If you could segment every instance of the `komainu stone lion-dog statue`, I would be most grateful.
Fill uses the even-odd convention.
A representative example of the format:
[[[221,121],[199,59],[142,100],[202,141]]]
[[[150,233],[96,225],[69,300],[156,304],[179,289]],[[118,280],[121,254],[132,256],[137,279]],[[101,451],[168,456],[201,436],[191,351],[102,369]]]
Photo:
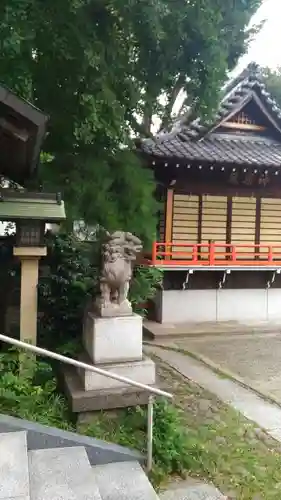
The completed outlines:
[[[116,231],[112,233],[106,233],[106,240],[102,247],[102,264],[100,280],[100,297],[97,303],[99,314],[103,317],[123,316],[132,314],[132,308],[128,298],[129,287],[132,276],[133,261],[135,261],[137,254],[142,251],[142,244],[141,240],[130,232]]]

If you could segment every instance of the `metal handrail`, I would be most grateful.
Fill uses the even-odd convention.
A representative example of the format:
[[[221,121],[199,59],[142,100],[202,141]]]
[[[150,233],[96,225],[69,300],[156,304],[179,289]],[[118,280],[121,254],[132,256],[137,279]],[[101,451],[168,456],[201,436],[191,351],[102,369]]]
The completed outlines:
[[[110,378],[144,390],[150,393],[148,405],[147,426],[147,470],[150,471],[152,467],[152,451],[153,429],[153,395],[165,397],[170,399],[174,398],[172,394],[127,378],[97,367],[54,352],[4,335],[0,334],[0,341],[7,343],[45,357],[48,357],[76,367],[91,371]]]
[[[85,369],[116,380],[139,388],[145,390],[150,393],[153,394],[169,398],[173,398],[173,395],[169,393],[153,387],[132,380],[127,378],[97,367],[65,356],[46,349],[35,346],[31,344],[20,341],[4,335],[0,335],[0,340],[20,348],[26,349],[39,355],[55,359],[64,363],[72,365],[76,367]]]

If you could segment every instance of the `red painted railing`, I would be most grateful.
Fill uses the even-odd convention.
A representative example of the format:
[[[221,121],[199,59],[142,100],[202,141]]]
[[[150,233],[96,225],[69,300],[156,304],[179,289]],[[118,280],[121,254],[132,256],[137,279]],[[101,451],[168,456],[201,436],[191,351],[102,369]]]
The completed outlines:
[[[178,267],[183,266],[187,267],[200,266],[237,266],[241,267],[246,266],[281,266],[281,245],[273,244],[242,244],[210,243],[193,244],[189,243],[172,243],[154,242],[152,252],[151,259],[147,259],[146,262],[158,267],[173,266]]]

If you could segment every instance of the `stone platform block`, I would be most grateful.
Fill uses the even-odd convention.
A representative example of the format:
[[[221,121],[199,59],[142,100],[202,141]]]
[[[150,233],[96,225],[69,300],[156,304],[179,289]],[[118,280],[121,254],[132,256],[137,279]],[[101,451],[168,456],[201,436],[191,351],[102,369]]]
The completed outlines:
[[[130,379],[137,382],[147,385],[154,385],[156,376],[155,371],[155,364],[150,358],[145,358],[140,361],[134,361],[123,363],[100,364],[99,367],[105,370]],[[78,372],[82,382],[83,389],[86,391],[91,391],[106,390],[131,387],[128,384],[88,370],[79,369]],[[89,362],[83,356],[80,360],[84,362]]]
[[[61,386],[63,387],[67,397],[71,411],[83,417],[86,413],[88,418],[90,412],[94,412],[102,410],[111,410],[121,408],[126,408],[136,406],[147,405],[149,400],[150,393],[148,391],[138,388],[130,386],[126,388],[118,388],[106,390],[90,391],[85,391],[82,386],[82,382],[75,367],[62,364],[61,368],[60,377]],[[168,391],[169,387],[165,385],[161,385],[160,388],[164,390]],[[155,385],[151,387],[156,387]]]
[[[142,359],[142,317],[136,314],[129,316],[111,317],[97,317],[93,312],[88,312],[84,320],[83,341],[84,347],[90,358],[94,364],[140,360]]]

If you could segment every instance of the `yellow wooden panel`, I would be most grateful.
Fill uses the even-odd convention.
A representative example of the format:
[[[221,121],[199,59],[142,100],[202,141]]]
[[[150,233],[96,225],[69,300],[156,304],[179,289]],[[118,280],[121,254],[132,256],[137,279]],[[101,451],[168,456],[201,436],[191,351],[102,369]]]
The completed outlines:
[[[251,204],[252,203],[256,203],[256,198],[252,197],[242,197],[234,196],[232,199],[232,203],[234,204],[243,203],[247,203]]]
[[[209,239],[209,235],[220,235],[221,237],[225,237],[225,233],[227,232],[222,229],[221,230],[218,228],[212,228],[214,229],[210,231],[205,228],[204,227],[204,231],[202,231],[202,239]],[[213,236],[212,237],[213,239]]]
[[[245,215],[244,221],[241,217],[232,219],[232,228],[248,227],[255,227],[256,225],[256,220],[251,219],[249,218]]]
[[[254,210],[249,211],[249,210],[240,209],[238,210],[232,211],[232,220],[241,220],[241,221],[245,220],[245,218],[252,221],[256,220],[256,211]]]
[[[222,210],[215,209],[212,207],[213,208],[208,208],[208,209],[207,213],[204,213],[204,217],[209,217],[209,216],[214,218],[215,219],[217,215],[223,216],[225,214],[226,210],[225,208]]]
[[[176,241],[178,239],[182,241],[186,241],[188,243],[191,238],[196,239],[197,242],[198,235],[198,231],[196,230],[191,231],[191,229],[189,232],[182,233],[176,232],[178,233],[173,233],[173,236],[172,241]]]
[[[173,203],[174,210],[178,211],[182,211],[187,210],[185,211],[192,210],[193,210],[197,208],[198,206],[198,200],[196,201],[192,201],[184,203],[183,202],[179,203],[181,204]]]
[[[173,217],[173,235],[172,240],[176,243],[182,243],[180,242],[196,244],[198,239],[199,196],[182,195],[174,194]],[[191,247],[176,247],[172,246],[172,251],[189,253],[191,259],[192,250]],[[174,256],[174,258],[184,259],[189,257],[181,256]]]
[[[186,201],[199,200],[199,196],[198,195],[180,194],[175,193],[174,196],[174,201]]]
[[[261,228],[261,235],[263,236],[270,235],[274,236],[275,235],[280,235],[281,233],[281,227],[279,226],[274,227],[270,227],[266,226]]]
[[[266,219],[263,218],[261,221],[261,228],[265,228],[265,229],[269,227],[281,227],[281,220],[279,218],[277,219],[272,218]]]
[[[173,230],[176,231],[186,232],[187,228],[191,227],[190,224],[191,223],[187,220],[182,221],[180,220],[175,220],[173,224]],[[197,228],[197,223],[196,226]]]
[[[256,215],[256,198],[250,197],[232,197],[232,209],[231,232],[231,243],[238,245],[245,243],[253,244],[255,241]],[[239,259],[253,258],[254,248],[244,246],[237,249]]]
[[[187,222],[191,220],[198,220],[198,210],[197,213],[173,213],[173,223],[179,221],[177,222],[182,222],[187,221]]]
[[[227,204],[228,203],[218,203],[220,202],[212,203],[209,202],[205,203],[203,201],[203,212],[205,212],[211,210],[219,210],[223,212],[226,210]]]
[[[198,227],[198,223],[197,220],[191,220],[188,225],[182,226],[177,225],[175,228],[173,225],[173,231],[179,231],[181,227],[183,232],[188,232],[189,228],[196,228]]]
[[[187,221],[190,223],[192,223],[192,222],[197,224],[198,222],[198,214],[189,214],[182,220]],[[182,219],[182,217],[177,214],[174,214],[173,221],[181,221]]]
[[[209,222],[216,221],[226,222],[227,218],[227,215],[223,213],[217,212],[219,213],[214,214],[210,214],[209,210],[208,213],[204,214],[204,221],[206,222],[211,221]]]
[[[281,200],[279,199],[262,198],[261,203],[261,215],[260,238],[260,244],[281,244]],[[261,253],[266,253],[268,249],[261,249]]]
[[[254,235],[255,233],[255,227],[256,226],[245,223],[243,227],[240,226],[240,222],[239,225],[234,224],[232,227],[232,236],[242,234],[240,235],[248,234],[250,233]]]
[[[227,197],[221,196],[215,196],[210,195],[203,197],[202,210],[202,232],[201,237],[202,243],[212,241],[215,243],[224,243],[226,240],[227,209]],[[203,261],[209,258],[208,253],[208,247],[201,247],[201,257]],[[225,246],[216,247],[216,252],[218,252],[218,258],[224,259]]]
[[[209,231],[213,229],[214,228],[220,228],[225,230],[226,232],[226,219],[223,223],[223,221],[207,221],[207,223],[204,219],[202,222],[202,230],[209,230]]]
[[[197,250],[196,243],[197,242],[189,242],[190,244],[190,246],[180,246],[182,245],[177,246],[173,245],[171,248],[171,251],[174,252],[183,252],[190,255],[192,254],[194,248],[196,248]],[[184,258],[184,256],[174,256],[174,258]]]
[[[275,206],[277,205],[281,205],[281,199],[277,198],[262,198],[261,202],[263,206],[264,205],[271,205]]]
[[[226,201],[227,203],[227,197],[222,196],[218,195],[219,196],[211,195],[203,195],[203,203],[206,203],[208,201],[212,202],[219,201]]]
[[[198,204],[197,206],[195,205],[192,207],[188,206],[175,206],[174,204],[173,209],[173,213],[182,214],[198,213]]]

